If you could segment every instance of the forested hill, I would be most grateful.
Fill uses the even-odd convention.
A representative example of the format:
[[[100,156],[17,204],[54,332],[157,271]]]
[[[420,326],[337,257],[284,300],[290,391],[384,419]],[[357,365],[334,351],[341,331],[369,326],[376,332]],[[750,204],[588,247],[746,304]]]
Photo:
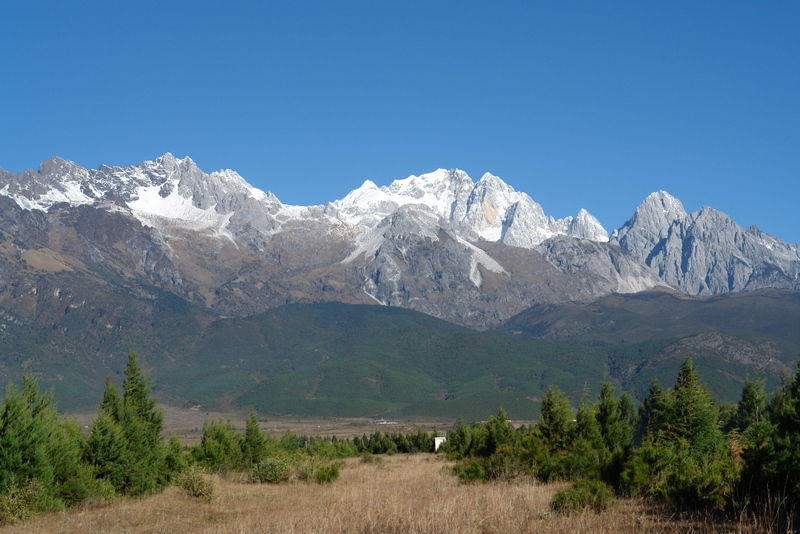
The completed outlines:
[[[136,346],[162,400],[179,405],[201,405],[208,408],[257,407],[261,413],[344,416],[436,416],[484,418],[503,405],[513,418],[535,417],[539,401],[550,384],[561,387],[572,399],[579,399],[586,386],[610,379],[641,398],[652,377],[668,384],[685,356],[692,356],[713,393],[721,399],[736,401],[745,377],[764,375],[773,389],[783,371],[791,368],[796,344],[791,335],[767,332],[754,326],[735,333],[709,328],[699,331],[665,329],[639,339],[625,333],[620,325],[613,335],[630,342],[616,343],[587,339],[556,340],[531,338],[515,326],[506,331],[477,332],[413,311],[390,307],[330,303],[288,305],[246,318],[221,318],[166,293],[152,290],[142,295],[128,294],[125,309],[108,306],[101,320],[76,308],[33,324],[7,325],[0,337],[2,372],[12,380],[27,372],[39,378],[44,388],[53,387],[61,409],[76,409],[97,404],[105,376],[119,374],[129,346]],[[744,317],[766,296],[742,294],[726,302],[728,317]],[[790,321],[799,299],[793,294],[769,296],[782,302],[784,318]],[[646,320],[668,323],[673,314],[669,313]],[[754,322],[771,320],[769,314],[751,314]],[[705,300],[692,301],[686,306],[710,306]],[[640,328],[642,322],[630,321],[632,331]],[[124,312],[126,319],[111,320]]]

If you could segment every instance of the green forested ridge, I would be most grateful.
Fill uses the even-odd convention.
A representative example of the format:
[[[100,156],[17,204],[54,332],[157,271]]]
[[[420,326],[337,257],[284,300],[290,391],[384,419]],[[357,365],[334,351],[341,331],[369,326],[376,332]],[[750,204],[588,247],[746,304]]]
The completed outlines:
[[[59,406],[68,410],[90,406],[102,391],[104,375],[121,376],[126,348],[134,345],[145,357],[156,395],[166,402],[187,405],[200,404],[208,408],[255,407],[269,414],[349,416],[432,416],[484,418],[502,404],[513,418],[535,418],[539,401],[552,383],[576,399],[586,387],[607,379],[641,400],[653,378],[668,384],[685,356],[692,356],[714,396],[734,402],[747,377],[764,377],[768,391],[776,389],[781,372],[789,370],[800,346],[798,329],[789,328],[799,307],[796,294],[776,292],[703,300],[657,295],[614,296],[618,306],[629,310],[622,314],[602,309],[569,305],[562,308],[593,317],[592,337],[561,339],[536,339],[511,326],[507,331],[475,332],[420,313],[398,308],[331,303],[283,306],[248,318],[218,318],[167,293],[153,290],[145,300],[127,293],[126,320],[110,320],[121,303],[109,301],[107,309],[95,307],[90,318],[78,310],[62,310],[71,323],[56,314],[42,318],[42,328],[8,326],[0,336],[0,369],[7,378],[18,379],[25,373],[36,376],[45,387],[54,389]],[[724,332],[726,339],[697,339],[697,333]],[[608,343],[615,336],[626,343]],[[661,316],[656,312],[666,297]],[[674,336],[649,339],[645,336]]]

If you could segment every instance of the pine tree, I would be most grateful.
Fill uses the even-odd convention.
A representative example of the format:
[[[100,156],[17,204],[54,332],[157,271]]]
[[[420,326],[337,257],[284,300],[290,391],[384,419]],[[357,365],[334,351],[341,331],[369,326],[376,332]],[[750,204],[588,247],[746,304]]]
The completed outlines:
[[[257,416],[255,412],[251,412],[246,421],[245,433],[241,444],[243,460],[246,464],[255,464],[262,460],[266,453],[267,440],[260,427],[258,421]]]
[[[128,495],[138,495],[153,491],[169,481],[171,474],[166,456],[167,450],[161,434],[163,426],[163,416],[150,393],[150,387],[139,366],[137,353],[131,351],[127,362],[121,396],[115,385],[107,378],[106,386],[90,436],[90,442],[85,449],[84,458],[97,470],[98,474],[111,483],[117,492]],[[119,450],[122,442],[124,450]]]
[[[212,470],[219,471],[226,471],[243,467],[243,460],[242,447],[240,439],[230,422],[217,422],[211,421],[205,423],[200,444],[191,451],[191,455],[194,461]]]
[[[741,431],[745,431],[751,426],[759,423],[765,418],[766,414],[767,397],[764,389],[765,383],[763,380],[754,380],[750,379],[745,382],[742,393],[741,399],[737,406],[734,421],[735,426]]]
[[[163,414],[157,407],[155,402],[150,393],[150,387],[139,366],[137,353],[132,351],[129,356],[125,372],[125,379],[123,383],[123,403],[125,407],[131,409],[133,413],[143,424],[147,441],[155,447],[162,440],[160,435],[163,429]]]
[[[653,397],[659,405],[655,418],[651,418],[643,446],[632,454],[620,478],[630,493],[643,493],[652,497],[690,508],[705,507],[722,507],[731,497],[738,471],[732,460],[729,444],[719,428],[716,407],[709,393],[702,385],[691,360],[686,359],[682,364],[674,387],[667,393]]]
[[[501,407],[497,415],[490,417],[485,426],[486,434],[483,450],[478,453],[482,456],[489,456],[497,451],[500,447],[513,445],[516,437],[514,429],[508,422],[506,411]]]
[[[786,521],[785,527],[788,532],[800,524],[800,431],[800,361],[798,361],[796,371],[792,380],[786,382],[769,404],[766,413],[769,417],[752,424],[744,434],[745,447],[743,453],[745,467],[741,484],[741,492],[748,497],[754,498],[756,504],[775,509],[783,515]]]
[[[114,488],[121,490],[125,487],[126,473],[130,463],[127,457],[128,451],[125,435],[119,423],[111,413],[102,410],[101,404],[101,410],[91,426],[84,456],[86,462],[93,467],[96,476],[109,482]]]
[[[48,431],[40,425],[34,414],[32,407],[24,395],[19,393],[13,385],[8,386],[4,400],[2,413],[0,413],[0,494],[9,492],[14,486],[21,487],[35,480],[48,490],[52,489],[54,482],[53,467],[48,459],[46,443],[50,437]]]
[[[691,359],[686,359],[682,363],[675,385],[663,410],[662,421],[657,425],[656,430],[661,433],[661,440],[687,440],[690,444],[692,452],[700,456],[718,449],[722,441],[722,435],[718,425],[718,413],[712,397],[702,384]]]
[[[665,393],[657,380],[653,380],[650,385],[647,395],[643,403],[640,407],[638,421],[634,438],[635,444],[640,444],[651,431],[658,426],[665,404]]]
[[[564,393],[556,387],[551,387],[543,398],[541,407],[540,418],[535,430],[549,449],[554,450],[564,449],[569,445],[572,420],[572,409],[569,401]]]
[[[35,487],[35,502],[30,505],[39,510],[54,510],[80,502],[97,491],[89,469],[81,463],[82,437],[76,425],[60,421],[49,394],[41,395],[37,382],[27,376],[23,381],[22,393],[18,393],[13,386],[9,386],[0,415],[0,494],[23,488]]]
[[[118,389],[113,383],[110,378],[107,377],[105,381],[105,387],[103,396],[100,404],[98,407],[98,412],[107,414],[112,420],[118,422],[122,420],[123,400]]]

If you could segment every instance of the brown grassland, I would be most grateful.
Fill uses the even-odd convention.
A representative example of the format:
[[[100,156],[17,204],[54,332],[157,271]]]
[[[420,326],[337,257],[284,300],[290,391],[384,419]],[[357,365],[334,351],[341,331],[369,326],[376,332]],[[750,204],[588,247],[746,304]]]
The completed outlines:
[[[278,485],[258,485],[245,482],[243,476],[213,476],[216,494],[208,501],[192,499],[175,487],[149,497],[88,504],[63,513],[46,515],[0,529],[3,534],[110,533],[130,534],[147,533],[183,534],[188,533],[220,534],[225,533],[384,533],[397,534],[432,533],[443,534],[584,532],[599,533],[744,533],[769,531],[744,521],[722,523],[670,514],[634,499],[623,499],[610,511],[600,514],[586,512],[570,515],[558,515],[550,511],[549,503],[553,495],[563,484],[544,485],[529,481],[509,483],[463,484],[442,469],[448,464],[441,456],[429,454],[387,456],[373,462],[349,459],[338,481],[325,485],[296,481]]]

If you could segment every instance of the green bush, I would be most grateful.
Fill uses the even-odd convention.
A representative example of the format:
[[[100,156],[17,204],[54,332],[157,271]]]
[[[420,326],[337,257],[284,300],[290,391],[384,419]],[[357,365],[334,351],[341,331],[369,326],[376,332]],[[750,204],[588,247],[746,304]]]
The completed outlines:
[[[463,482],[468,483],[488,480],[484,462],[479,459],[461,461],[452,467],[452,473],[458,477]]]
[[[611,488],[606,484],[598,480],[593,480],[585,479],[575,483],[570,487],[557,492],[551,502],[551,508],[556,511],[563,513],[578,512],[586,509],[590,509],[596,512],[601,512],[607,510],[615,504],[615,500]]]
[[[313,481],[320,484],[332,482],[339,478],[340,471],[343,466],[343,462],[339,461],[325,461],[312,457],[300,462],[297,466],[297,476],[300,480],[307,481]]]
[[[341,462],[330,462],[319,466],[314,474],[314,481],[319,484],[330,483],[338,479],[342,465]]]
[[[289,478],[290,472],[288,463],[281,458],[266,458],[256,464],[253,468],[250,474],[250,481],[254,483],[279,483],[285,481]]]
[[[42,509],[42,500],[46,498],[44,485],[35,478],[24,484],[13,483],[4,493],[0,495],[0,525],[5,525],[29,518]]]
[[[193,466],[178,474],[174,479],[175,485],[181,489],[189,496],[197,499],[206,500],[211,500],[215,489],[213,480],[208,476],[198,467]]]

